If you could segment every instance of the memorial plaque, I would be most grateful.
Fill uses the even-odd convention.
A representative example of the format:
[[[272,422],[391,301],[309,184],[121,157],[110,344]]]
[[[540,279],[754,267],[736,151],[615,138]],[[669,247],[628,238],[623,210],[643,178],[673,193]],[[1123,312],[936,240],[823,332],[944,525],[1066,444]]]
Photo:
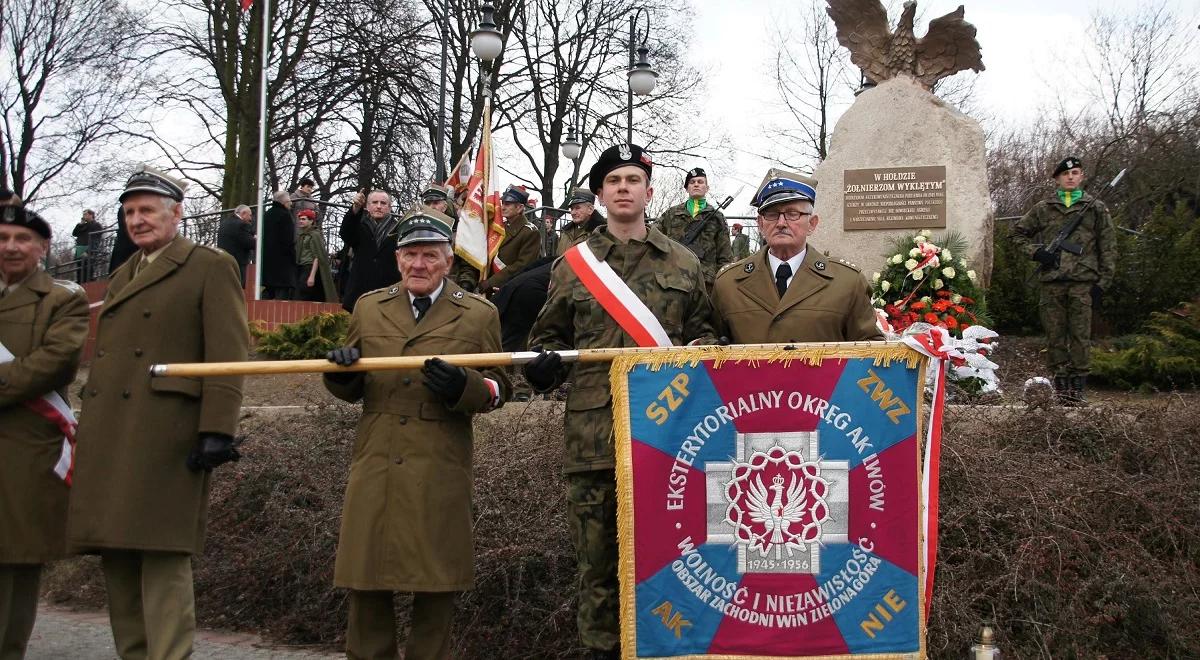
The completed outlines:
[[[946,228],[946,166],[923,166],[919,167],[856,169],[844,169],[843,230]]]

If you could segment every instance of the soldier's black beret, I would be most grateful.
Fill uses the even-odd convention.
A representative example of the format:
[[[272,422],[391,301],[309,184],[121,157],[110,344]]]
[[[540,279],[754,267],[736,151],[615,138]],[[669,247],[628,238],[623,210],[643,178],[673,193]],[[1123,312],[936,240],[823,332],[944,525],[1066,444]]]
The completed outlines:
[[[627,144],[623,143],[607,149],[601,154],[589,173],[589,187],[593,193],[597,193],[602,186],[604,178],[608,173],[620,167],[631,165],[639,167],[645,171],[648,179],[651,175],[653,163],[650,155],[639,146],[631,143]]]
[[[32,230],[46,240],[50,240],[52,232],[49,224],[37,213],[19,206],[0,206],[0,224],[14,225]]]
[[[693,178],[703,177],[707,177],[705,170],[703,168],[697,167],[686,172],[683,184],[685,189]]]
[[[1056,177],[1065,172],[1071,169],[1078,168],[1082,168],[1083,164],[1079,158],[1073,156],[1069,156],[1058,163],[1053,172],[1052,178]]]

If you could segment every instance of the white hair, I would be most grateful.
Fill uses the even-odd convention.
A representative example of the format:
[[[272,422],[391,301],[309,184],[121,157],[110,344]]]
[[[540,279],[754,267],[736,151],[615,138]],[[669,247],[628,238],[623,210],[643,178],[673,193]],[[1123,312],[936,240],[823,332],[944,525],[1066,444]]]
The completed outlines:
[[[234,212],[239,215],[245,212],[251,212],[249,206],[243,204],[236,207]]]
[[[280,190],[272,193],[272,200],[277,203],[282,204],[290,201],[291,197],[287,191]]]

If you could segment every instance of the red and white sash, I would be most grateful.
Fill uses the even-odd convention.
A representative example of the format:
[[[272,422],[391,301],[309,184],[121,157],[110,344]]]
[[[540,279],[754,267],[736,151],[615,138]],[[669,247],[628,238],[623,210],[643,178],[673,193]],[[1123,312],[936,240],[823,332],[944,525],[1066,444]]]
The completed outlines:
[[[75,433],[78,423],[70,407],[57,392],[52,391],[38,398],[25,401],[21,404],[54,424],[64,433],[60,457],[53,470],[68,486],[72,484],[75,444]],[[0,341],[0,363],[13,361],[16,357]]]
[[[668,347],[674,345],[657,318],[608,264],[597,259],[585,242],[566,251],[563,256],[584,286],[627,334],[641,347]]]

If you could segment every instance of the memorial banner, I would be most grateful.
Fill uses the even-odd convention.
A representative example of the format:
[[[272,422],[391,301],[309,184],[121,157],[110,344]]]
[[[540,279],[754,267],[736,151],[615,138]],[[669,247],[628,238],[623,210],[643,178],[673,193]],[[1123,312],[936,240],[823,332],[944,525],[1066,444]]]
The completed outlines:
[[[697,359],[684,351],[665,356],[619,358],[612,370],[618,482],[622,651],[625,658],[924,658],[924,605],[921,538],[921,457],[924,373],[929,359],[905,346],[871,348],[833,346],[806,350],[734,352],[735,359]]]

